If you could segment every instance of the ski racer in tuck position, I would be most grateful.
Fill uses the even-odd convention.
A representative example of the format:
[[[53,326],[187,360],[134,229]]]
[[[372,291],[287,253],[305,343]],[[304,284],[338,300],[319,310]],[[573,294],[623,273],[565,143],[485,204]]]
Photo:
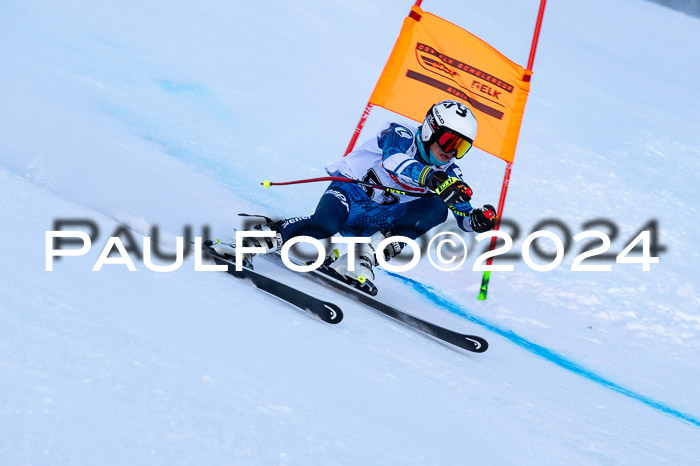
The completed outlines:
[[[433,192],[438,196],[412,197],[344,182],[333,181],[323,194],[312,216],[298,217],[252,226],[252,230],[274,232],[275,237],[245,238],[243,246],[264,247],[264,254],[281,250],[283,243],[293,237],[302,236],[324,239],[339,233],[343,236],[370,237],[370,242],[355,245],[353,271],[348,266],[348,255],[331,254],[324,264],[347,282],[359,287],[374,280],[375,253],[378,244],[389,236],[404,236],[415,239],[446,221],[449,210],[453,213],[460,228],[468,232],[485,232],[494,228],[497,213],[492,205],[487,204],[480,208],[473,208],[470,203],[473,190],[463,181],[462,173],[455,161],[462,158],[471,148],[477,132],[477,122],[471,110],[465,105],[453,100],[446,100],[433,105],[429,110],[422,125],[417,128],[402,124],[390,123],[358,149],[325,167],[330,176],[340,176],[391,187],[406,192],[426,193]],[[212,245],[217,254],[235,256],[235,242],[218,242]],[[385,260],[389,260],[401,252],[404,243],[392,242],[384,251]],[[246,252],[243,256],[243,265],[252,268],[252,254]]]

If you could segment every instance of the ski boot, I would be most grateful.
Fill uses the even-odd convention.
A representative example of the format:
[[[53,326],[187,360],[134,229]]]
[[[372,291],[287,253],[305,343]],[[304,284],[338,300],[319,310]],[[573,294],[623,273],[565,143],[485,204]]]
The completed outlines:
[[[267,254],[281,250],[283,242],[281,234],[275,229],[274,225],[271,221],[264,224],[257,224],[244,231],[253,231],[274,232],[276,237],[247,237],[242,240],[242,246],[247,247],[263,247],[265,251],[258,254]],[[224,257],[228,257],[235,260],[236,256],[236,243],[234,237],[231,241],[209,240],[205,241],[203,245],[207,246],[218,255]],[[247,268],[253,270],[253,258],[257,253],[246,252],[242,254],[242,265]]]
[[[377,265],[376,254],[376,249],[380,242],[393,235],[391,232],[384,233],[379,231],[370,237],[370,243],[355,244],[354,263],[354,270],[349,270],[349,256],[347,253],[340,257],[337,249],[332,251],[324,263],[325,268],[335,274],[336,278],[372,296],[376,296],[378,292],[378,288],[374,285],[375,275],[373,267]],[[400,253],[404,244],[397,242],[391,242],[383,251],[385,260],[388,261]]]

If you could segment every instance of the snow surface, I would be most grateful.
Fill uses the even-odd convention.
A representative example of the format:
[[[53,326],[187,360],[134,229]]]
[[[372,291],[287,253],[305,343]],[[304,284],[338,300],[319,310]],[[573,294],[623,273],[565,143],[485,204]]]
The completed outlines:
[[[621,230],[611,249],[618,253],[646,222],[658,218],[661,243],[668,248],[649,272],[634,264],[615,264],[612,272],[570,272],[577,244],[555,271],[540,273],[515,260],[515,272],[492,274],[488,301],[475,300],[482,274],[471,270],[476,248],[461,271],[440,274],[426,262],[403,277],[379,273],[381,296],[426,319],[489,339],[490,350],[477,356],[438,343],[265,260],[258,269],[278,274],[292,285],[339,303],[347,316],[339,326],[326,325],[222,273],[195,272],[192,256],[176,273],[153,273],[137,260],[135,273],[120,265],[105,265],[100,273],[91,271],[110,233],[126,225],[138,244],[154,225],[160,229],[160,248],[172,248],[189,224],[198,235],[206,224],[221,238],[240,225],[239,211],[281,217],[311,213],[324,185],[310,184],[262,190],[258,182],[321,176],[326,162],[341,156],[412,2],[328,1],[282,2],[76,2],[4,2],[0,8],[0,136],[0,452],[3,464],[692,464],[700,463],[700,281],[698,277],[700,128],[700,20],[644,1],[548,2],[505,213],[523,229],[515,248],[541,219],[558,218],[576,235],[590,219],[611,219]],[[496,4],[424,1],[423,8],[468,29],[517,62],[526,63],[538,1],[504,0]],[[57,219],[90,219],[101,227],[89,255],[56,260],[53,272],[45,272],[45,233]],[[504,162],[475,149],[461,164],[478,203],[497,203]],[[392,114],[375,108],[362,138],[370,137]]]

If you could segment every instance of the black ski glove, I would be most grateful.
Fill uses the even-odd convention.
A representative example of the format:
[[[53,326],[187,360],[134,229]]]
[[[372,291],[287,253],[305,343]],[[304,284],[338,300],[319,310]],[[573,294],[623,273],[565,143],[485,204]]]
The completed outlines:
[[[426,187],[437,193],[441,198],[445,204],[449,206],[455,204],[469,202],[473,193],[470,187],[462,180],[456,177],[450,177],[446,172],[438,170],[433,173],[426,181]]]
[[[486,232],[491,230],[494,228],[497,217],[496,210],[492,205],[486,204],[481,208],[477,208],[472,211],[469,218],[470,225],[473,231],[480,233]]]

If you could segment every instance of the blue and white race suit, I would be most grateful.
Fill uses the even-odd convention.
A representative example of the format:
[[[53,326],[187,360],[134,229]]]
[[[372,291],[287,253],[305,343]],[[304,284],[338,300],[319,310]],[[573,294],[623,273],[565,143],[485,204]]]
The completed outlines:
[[[336,233],[346,236],[370,236],[378,230],[390,231],[394,234],[416,238],[446,220],[448,209],[438,196],[418,198],[361,186],[352,183],[333,181],[323,194],[314,214],[309,217],[299,217],[278,222],[277,227],[285,240],[295,236],[305,235],[320,239],[329,237]],[[419,129],[398,123],[388,123],[375,138],[368,140],[358,149],[325,167],[329,175],[346,177],[391,187],[406,192],[426,193],[430,192],[425,186],[426,181],[435,170],[445,171],[449,176],[462,179],[462,172],[453,159],[441,166],[427,164],[422,143],[418,142]],[[469,202],[453,205],[453,212],[460,228],[470,232],[468,216],[473,209]]]

